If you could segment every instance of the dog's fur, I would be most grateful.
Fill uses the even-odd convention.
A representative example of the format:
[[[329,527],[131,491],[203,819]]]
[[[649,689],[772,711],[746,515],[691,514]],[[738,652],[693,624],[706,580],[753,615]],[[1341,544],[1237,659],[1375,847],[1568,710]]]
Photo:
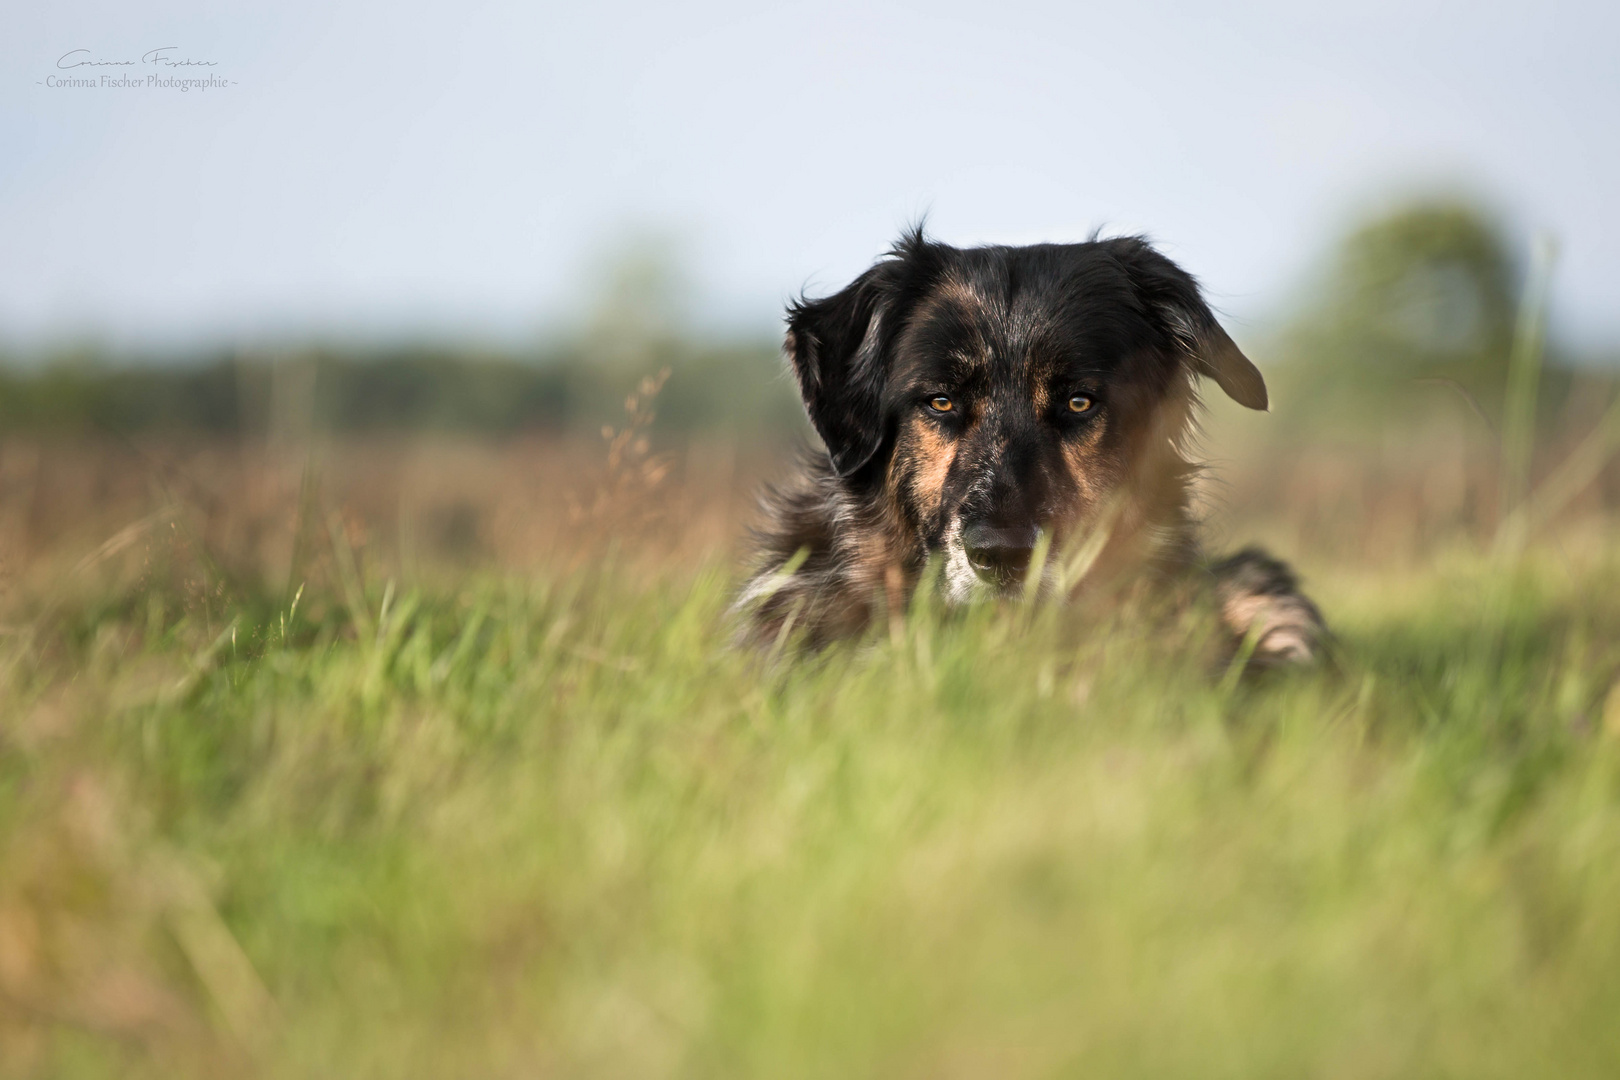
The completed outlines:
[[[1079,244],[959,249],[929,240],[916,228],[843,291],[790,305],[785,349],[811,421],[827,452],[807,455],[793,484],[768,496],[753,576],[740,599],[753,639],[770,643],[801,631],[812,648],[861,631],[878,611],[901,612],[930,558],[942,563],[942,590],[953,603],[1029,588],[1068,599],[1107,580],[1198,580],[1210,586],[1232,643],[1246,640],[1259,664],[1311,660],[1325,635],[1320,617],[1284,565],[1253,549],[1218,563],[1202,559],[1188,505],[1193,466],[1186,452],[1198,407],[1197,378],[1207,378],[1247,408],[1268,408],[1263,378],[1214,319],[1193,278],[1138,237],[1122,237]],[[1045,554],[1032,585],[1024,568]]]

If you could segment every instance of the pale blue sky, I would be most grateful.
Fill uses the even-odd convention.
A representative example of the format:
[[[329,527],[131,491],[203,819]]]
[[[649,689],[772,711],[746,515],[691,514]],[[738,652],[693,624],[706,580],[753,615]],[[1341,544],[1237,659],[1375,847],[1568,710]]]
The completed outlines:
[[[596,252],[644,228],[676,235],[691,264],[699,322],[769,330],[786,295],[841,285],[925,209],[935,234],[954,243],[1079,238],[1096,225],[1148,232],[1200,277],[1240,330],[1279,310],[1329,237],[1354,215],[1402,190],[1460,184],[1500,210],[1521,234],[1547,227],[1561,239],[1554,314],[1566,335],[1589,345],[1620,340],[1620,4],[1423,2],[1172,4],[443,4],[120,2],[9,3],[0,63],[0,337],[27,342],[90,333],[119,346],[332,334],[518,336],[564,323],[582,304]],[[235,85],[203,92],[46,87],[62,53],[83,47],[95,59],[133,58],[166,45]]]

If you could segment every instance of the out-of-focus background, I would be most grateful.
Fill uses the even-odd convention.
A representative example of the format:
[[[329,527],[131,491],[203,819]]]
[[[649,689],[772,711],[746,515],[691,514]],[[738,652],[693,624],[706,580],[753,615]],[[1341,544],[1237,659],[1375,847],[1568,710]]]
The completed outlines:
[[[54,2],[5,8],[0,68],[0,1077],[1353,1076],[1620,1076],[1620,708],[1620,7],[1595,3],[630,4]],[[1297,567],[1335,632],[1330,663],[1266,681],[1220,651],[1210,613],[1009,604],[940,613],[922,591],[910,615],[818,657],[735,649],[730,612],[753,495],[810,435],[778,355],[784,301],[837,290],[924,216],[933,237],[960,245],[1144,232],[1193,273],[1272,389],[1269,415],[1210,400],[1199,503],[1213,551],[1259,540]]]
[[[1535,401],[1536,437],[1555,451],[1579,444],[1604,412],[1620,352],[1620,211],[1610,196],[1620,165],[1615,13],[1601,5],[1387,4],[1303,9],[1291,4],[974,6],[298,5],[230,12],[184,4],[55,4],[12,13],[0,52],[8,78],[0,108],[0,520],[11,574],[49,552],[76,552],[161,508],[190,513],[243,572],[288,577],[300,496],[354,517],[399,560],[529,565],[578,535],[633,388],[667,367],[667,380],[625,451],[646,469],[644,500],[674,499],[681,527],[659,539],[722,552],[746,517],[746,494],[805,430],[777,354],[783,301],[840,287],[915,219],[951,243],[1081,239],[1093,230],[1146,232],[1192,272],[1275,386],[1271,417],[1214,418],[1206,452],[1223,466],[1213,512],[1287,513],[1290,547],[1394,557],[1457,530],[1494,526],[1505,373],[1536,243],[1555,249],[1537,324],[1549,379]],[[1609,506],[1619,488],[1605,467],[1562,502]]]

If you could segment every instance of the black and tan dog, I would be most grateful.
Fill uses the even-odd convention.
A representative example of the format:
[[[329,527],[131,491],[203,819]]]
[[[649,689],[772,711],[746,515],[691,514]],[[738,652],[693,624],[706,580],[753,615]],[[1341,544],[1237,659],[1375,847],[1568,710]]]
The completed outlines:
[[[959,249],[925,239],[920,229],[908,233],[877,263],[836,295],[790,306],[785,348],[809,415],[827,453],[808,455],[795,483],[768,496],[755,571],[740,600],[755,640],[774,641],[800,631],[812,646],[861,631],[879,609],[901,610],[931,558],[942,564],[943,592],[953,601],[1033,590],[1068,599],[1107,580],[1199,581],[1210,586],[1233,642],[1245,640],[1260,664],[1311,660],[1324,637],[1321,618],[1284,565],[1253,549],[1217,563],[1203,559],[1187,507],[1195,467],[1187,458],[1201,376],[1250,409],[1268,408],[1264,380],[1215,320],[1190,276],[1139,238],[1124,237],[1077,244]]]

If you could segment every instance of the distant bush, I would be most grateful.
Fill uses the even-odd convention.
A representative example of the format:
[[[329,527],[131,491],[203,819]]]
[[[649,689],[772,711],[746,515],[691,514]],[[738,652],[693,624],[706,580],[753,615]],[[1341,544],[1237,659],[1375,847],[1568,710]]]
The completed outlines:
[[[1280,337],[1277,379],[1293,420],[1369,429],[1370,420],[1411,420],[1443,397],[1466,396],[1494,421],[1500,414],[1523,276],[1503,229],[1489,213],[1461,199],[1439,198],[1410,203],[1355,227],[1341,240]],[[1551,381],[1568,383],[1562,372],[1551,371]],[[1562,395],[1554,392],[1543,403],[1551,404]]]
[[[1481,211],[1465,203],[1429,202],[1408,206],[1359,226],[1343,239],[1335,253],[1319,293],[1298,319],[1294,328],[1301,344],[1312,347],[1302,359],[1351,370],[1363,378],[1403,377],[1418,373],[1443,374],[1497,386],[1504,376],[1513,327],[1518,273],[1497,225]]]

